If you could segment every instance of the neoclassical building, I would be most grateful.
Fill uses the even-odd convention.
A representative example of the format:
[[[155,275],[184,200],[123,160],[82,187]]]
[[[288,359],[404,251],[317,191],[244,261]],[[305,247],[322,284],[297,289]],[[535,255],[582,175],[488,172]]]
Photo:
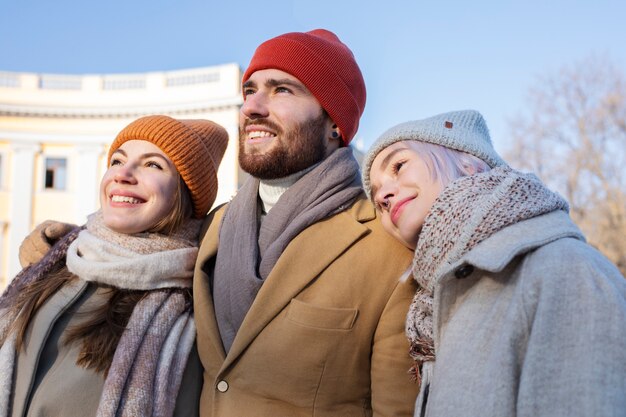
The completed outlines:
[[[223,125],[230,135],[230,142],[218,174],[220,186],[216,202],[226,202],[236,191],[241,180],[237,159],[238,114],[242,101],[240,87],[241,71],[237,63],[175,71],[131,74],[68,75],[0,72],[0,290],[19,271],[18,248],[24,237],[39,223],[47,219],[53,219],[79,224],[85,223],[87,215],[99,208],[98,193],[100,179],[106,168],[107,147],[119,130],[136,118],[151,114],[165,114],[178,118],[207,118]]]

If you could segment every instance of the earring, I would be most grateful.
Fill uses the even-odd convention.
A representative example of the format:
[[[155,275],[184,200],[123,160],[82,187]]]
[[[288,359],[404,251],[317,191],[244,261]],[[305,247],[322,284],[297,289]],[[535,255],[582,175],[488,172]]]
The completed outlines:
[[[335,139],[339,137],[339,133],[337,131],[333,131],[331,134],[332,138],[334,138]]]

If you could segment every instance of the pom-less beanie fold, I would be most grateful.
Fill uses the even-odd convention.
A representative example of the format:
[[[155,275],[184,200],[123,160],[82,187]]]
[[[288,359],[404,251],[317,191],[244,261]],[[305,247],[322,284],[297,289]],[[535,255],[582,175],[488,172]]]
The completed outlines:
[[[487,163],[491,168],[507,164],[494,149],[486,123],[483,117],[477,110],[463,110],[444,113],[420,120],[411,121],[399,124],[389,129],[381,135],[371,147],[364,158],[362,175],[364,187],[369,197],[371,192],[370,175],[371,166],[376,156],[384,149],[396,142],[410,140],[425,142],[439,145],[475,156]]]
[[[218,185],[217,172],[228,143],[228,135],[225,129],[212,121],[199,119],[176,119],[163,115],[156,115],[143,117],[132,122],[119,133],[109,149],[108,162],[109,164],[112,153],[128,140],[146,140],[160,148],[172,161],[190,191],[194,210],[194,217],[201,218],[207,213],[215,200]]]

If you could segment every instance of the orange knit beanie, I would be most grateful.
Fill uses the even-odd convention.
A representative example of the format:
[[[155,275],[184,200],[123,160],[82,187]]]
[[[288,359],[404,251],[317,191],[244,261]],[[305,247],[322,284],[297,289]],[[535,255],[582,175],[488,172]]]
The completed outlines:
[[[261,44],[256,50],[241,82],[245,83],[254,72],[265,69],[277,69],[288,73],[296,77],[309,89],[340,129],[344,145],[348,145],[358,130],[359,120],[364,110],[366,99],[366,88],[361,72],[350,49],[332,32],[322,29],[317,29],[306,33],[296,32],[283,34]]]
[[[199,218],[204,217],[215,201],[218,186],[217,171],[221,160],[228,144],[228,134],[223,127],[209,120],[195,119],[176,119],[163,115],[155,115],[140,118],[132,122],[119,133],[111,145],[108,155],[109,166],[112,153],[124,143],[130,140],[146,140],[158,146],[171,160],[189,189],[193,205],[193,211],[194,217]]]

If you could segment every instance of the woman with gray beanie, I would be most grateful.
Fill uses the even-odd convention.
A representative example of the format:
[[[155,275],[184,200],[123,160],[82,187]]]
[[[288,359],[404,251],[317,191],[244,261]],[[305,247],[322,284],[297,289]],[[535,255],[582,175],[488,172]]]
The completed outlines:
[[[407,315],[406,332],[414,361],[413,375],[422,384],[415,408],[415,416],[623,416],[626,409],[626,280],[606,258],[588,244],[568,215],[568,204],[562,197],[546,188],[536,176],[511,169],[494,150],[484,119],[477,111],[456,111],[398,125],[383,133],[364,159],[363,182],[386,231],[415,252],[411,274],[419,286]]]

